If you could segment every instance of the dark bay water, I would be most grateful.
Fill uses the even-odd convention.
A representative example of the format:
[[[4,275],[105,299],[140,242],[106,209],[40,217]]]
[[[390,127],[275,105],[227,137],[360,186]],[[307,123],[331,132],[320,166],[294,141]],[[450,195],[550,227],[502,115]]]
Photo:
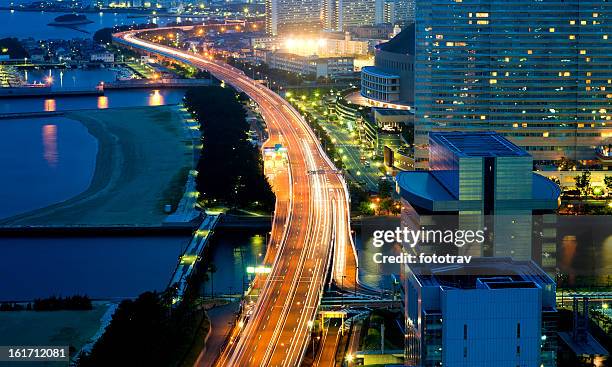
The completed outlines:
[[[94,172],[98,145],[97,141],[80,122],[61,117],[48,117],[33,119],[10,119],[0,120],[0,172],[2,172],[0,183],[0,218],[6,217],[50,205],[71,198],[86,190],[90,183]]]
[[[0,238],[0,300],[30,300],[37,297],[66,296],[77,294],[86,294],[93,298],[119,298],[134,297],[147,290],[162,290],[166,287],[172,273],[176,266],[178,257],[190,240],[190,236],[152,236],[150,237],[107,237],[25,238]]]
[[[52,81],[51,86],[52,90],[93,90],[102,82],[106,83],[115,81],[117,77],[117,70],[108,68],[90,69],[85,70],[79,69],[43,69],[35,69],[23,70],[19,72],[21,77],[29,83],[44,83],[48,81],[49,76]]]
[[[265,235],[266,231],[254,230],[217,230],[211,240],[212,249],[210,258],[217,270],[212,276],[209,273],[209,280],[204,283],[201,290],[202,295],[208,296],[213,292],[216,294],[238,294],[248,287],[249,276],[246,272],[246,267],[259,265],[265,256],[266,240]]]
[[[175,268],[179,256],[192,238],[188,236],[110,237],[98,237],[0,238],[0,300],[27,300],[54,295],[86,294],[94,298],[119,298],[134,297],[147,290],[164,290]],[[241,292],[243,285],[249,279],[245,273],[246,267],[254,264],[265,255],[265,239],[262,231],[250,230],[216,230],[212,240],[211,258],[217,269],[210,280],[202,285],[202,293],[207,297],[213,289],[215,294],[235,294]]]
[[[48,23],[52,22],[54,18],[64,13],[46,12],[31,12],[0,10],[0,38],[9,37],[26,38],[31,37],[35,39],[61,39],[84,38],[91,38],[96,31],[102,28],[111,27],[118,25],[127,25],[148,23],[147,19],[139,15],[136,17],[126,13],[86,13],[87,18],[93,23],[78,26],[78,30],[65,27],[49,26]],[[176,17],[170,18],[156,18],[152,21],[161,24],[171,20],[175,21]],[[9,2],[2,0],[0,5],[7,6]]]
[[[107,91],[104,96],[57,97],[53,98],[40,97],[32,98],[6,99],[0,99],[0,114],[8,113],[43,112],[94,109],[100,109],[124,107],[149,106],[169,105],[181,103],[184,94],[184,90],[169,89],[151,90],[143,89],[145,90],[129,90]]]

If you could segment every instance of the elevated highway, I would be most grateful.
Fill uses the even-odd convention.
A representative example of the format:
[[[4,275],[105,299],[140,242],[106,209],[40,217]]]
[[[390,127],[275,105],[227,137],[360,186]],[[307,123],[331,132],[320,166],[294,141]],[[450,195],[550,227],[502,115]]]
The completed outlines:
[[[325,280],[333,266],[332,276],[337,280],[342,279],[348,287],[356,280],[356,264],[350,230],[348,190],[342,177],[322,149],[315,135],[301,116],[290,104],[271,90],[247,77],[243,72],[226,64],[189,52],[149,42],[137,37],[140,30],[114,34],[114,41],[147,52],[178,60],[209,72],[217,78],[244,92],[258,104],[267,125],[271,142],[281,142],[287,148],[288,166],[287,180],[283,184],[275,180],[274,189],[279,196],[288,198],[284,205],[277,205],[269,247],[274,255],[271,260],[272,272],[261,279],[260,294],[247,319],[239,324],[239,329],[219,359],[217,366],[298,366],[303,358],[310,336],[310,330],[326,285]],[[314,171],[321,172],[315,175],[308,173]]]

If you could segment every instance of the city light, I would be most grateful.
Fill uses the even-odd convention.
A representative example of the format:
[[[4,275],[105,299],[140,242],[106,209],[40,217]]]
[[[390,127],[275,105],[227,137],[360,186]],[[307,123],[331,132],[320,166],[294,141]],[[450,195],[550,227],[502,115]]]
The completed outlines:
[[[327,40],[322,38],[317,38],[300,37],[296,38],[286,38],[282,44],[282,51],[303,56],[319,55],[323,56],[328,53],[326,49],[327,44]]]
[[[267,274],[271,273],[272,269],[271,267],[262,266],[252,267],[254,266],[249,266],[248,268],[247,266],[246,272],[250,274]]]

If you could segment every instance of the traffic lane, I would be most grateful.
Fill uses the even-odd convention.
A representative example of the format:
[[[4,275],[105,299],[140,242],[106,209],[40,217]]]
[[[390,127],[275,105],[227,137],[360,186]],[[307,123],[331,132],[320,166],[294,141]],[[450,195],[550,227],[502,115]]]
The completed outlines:
[[[323,162],[324,162],[324,160],[320,160]],[[302,126],[301,126],[302,128],[304,127]],[[299,124],[299,121],[298,122]],[[301,153],[301,152],[300,151],[300,153]]]

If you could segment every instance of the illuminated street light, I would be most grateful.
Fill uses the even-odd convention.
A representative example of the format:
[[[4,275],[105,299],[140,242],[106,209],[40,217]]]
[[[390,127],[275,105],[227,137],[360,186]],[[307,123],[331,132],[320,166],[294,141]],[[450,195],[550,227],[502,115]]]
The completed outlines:
[[[252,267],[254,266],[250,266],[245,270],[250,274],[270,274],[272,269],[270,267],[262,266]]]

